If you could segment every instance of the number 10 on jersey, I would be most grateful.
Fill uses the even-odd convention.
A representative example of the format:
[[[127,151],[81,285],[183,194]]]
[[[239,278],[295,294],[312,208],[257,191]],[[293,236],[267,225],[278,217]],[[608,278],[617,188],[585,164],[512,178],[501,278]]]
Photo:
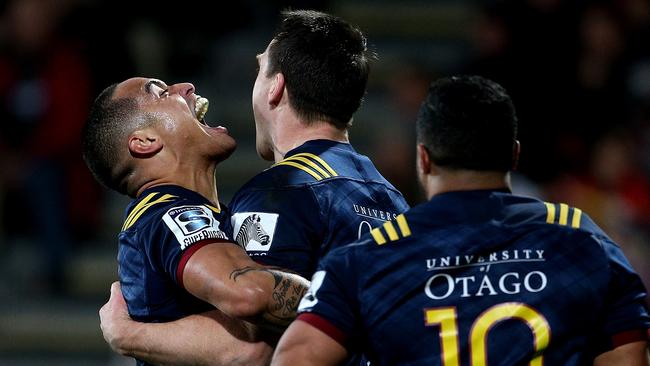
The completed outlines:
[[[499,322],[509,319],[522,321],[529,327],[533,335],[535,356],[530,362],[529,366],[543,366],[543,352],[548,346],[550,339],[550,326],[544,317],[534,309],[522,303],[511,302],[495,305],[483,312],[474,322],[471,328],[470,341],[471,358],[473,366],[487,366],[487,352],[485,347],[490,329]],[[439,327],[439,335],[441,340],[442,356],[442,365],[447,366],[460,366],[459,339],[456,307],[446,307],[444,308],[430,308],[424,309],[425,321],[425,326]]]

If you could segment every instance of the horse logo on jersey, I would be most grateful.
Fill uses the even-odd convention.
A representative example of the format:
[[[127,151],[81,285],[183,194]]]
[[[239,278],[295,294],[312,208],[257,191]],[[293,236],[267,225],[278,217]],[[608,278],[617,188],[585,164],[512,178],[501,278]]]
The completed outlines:
[[[247,213],[237,213],[232,216],[232,221],[234,232],[236,232],[236,241],[248,251],[258,251],[265,252],[270,249],[277,221],[278,214],[268,213],[256,213],[249,212]]]
[[[226,234],[220,230],[218,221],[214,219],[211,210],[205,206],[187,206],[175,207],[167,211],[163,217],[163,220],[173,233],[180,244],[182,250],[190,245],[199,241],[209,239],[228,239]]]
[[[260,223],[261,219],[258,214],[254,214],[247,217],[242,224],[236,236],[236,241],[239,243],[248,243],[252,240],[257,241],[260,245],[265,246],[269,244],[269,236],[262,227]]]

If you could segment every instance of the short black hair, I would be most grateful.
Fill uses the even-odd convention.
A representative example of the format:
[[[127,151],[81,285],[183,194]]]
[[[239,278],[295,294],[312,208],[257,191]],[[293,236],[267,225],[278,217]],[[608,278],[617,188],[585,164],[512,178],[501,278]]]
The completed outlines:
[[[84,161],[97,180],[107,187],[123,194],[129,194],[133,192],[127,192],[127,183],[126,178],[133,168],[125,162],[126,144],[121,144],[134,129],[143,125],[142,118],[137,118],[138,102],[132,98],[113,98],[117,84],[113,84],[102,91],[93,103],[89,116],[82,130],[82,153]]]
[[[504,88],[495,82],[479,76],[459,76],[440,79],[431,84],[427,97],[421,106],[417,120],[417,130],[418,142],[425,146],[432,161],[438,166],[453,169],[462,169],[482,171],[499,171],[506,172],[513,167],[513,151],[516,140],[518,122],[514,106],[511,99]]]
[[[269,47],[267,78],[280,71],[283,75],[292,106],[300,117],[309,122],[323,119],[341,129],[348,128],[353,115],[359,107],[366,89],[371,59],[375,58],[374,54],[367,49],[367,40],[360,30],[335,16],[311,10],[282,11],[282,20]]]

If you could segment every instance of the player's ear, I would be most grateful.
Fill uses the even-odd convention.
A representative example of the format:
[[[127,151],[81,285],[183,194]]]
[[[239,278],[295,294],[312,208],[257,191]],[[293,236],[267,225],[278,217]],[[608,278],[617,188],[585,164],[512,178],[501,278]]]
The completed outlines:
[[[135,131],[129,135],[128,142],[129,151],[131,155],[137,158],[146,158],[154,155],[162,149],[163,145],[161,138],[150,129],[144,129]]]
[[[521,148],[520,142],[516,139],[513,145],[513,150],[512,163],[511,170],[515,171],[518,165],[518,164]]]
[[[285,87],[285,81],[283,73],[277,72],[274,77],[270,88],[269,89],[268,96],[269,104],[273,106],[277,106],[280,102],[283,96]]]
[[[422,143],[418,143],[417,146],[416,158],[417,160],[416,164],[420,174],[423,175],[427,175],[431,173],[431,162],[429,154],[427,148]]]

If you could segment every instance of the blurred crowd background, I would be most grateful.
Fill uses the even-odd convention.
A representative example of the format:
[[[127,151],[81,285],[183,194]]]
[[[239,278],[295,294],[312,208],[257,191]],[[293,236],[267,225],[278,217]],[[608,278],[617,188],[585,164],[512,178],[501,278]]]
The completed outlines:
[[[254,125],[249,99],[256,73],[255,55],[266,48],[282,8],[309,8],[334,13],[363,29],[379,59],[372,67],[367,96],[355,118],[350,137],[356,149],[372,158],[381,172],[403,192],[412,205],[424,199],[416,186],[414,160],[414,119],[432,79],[453,74],[479,74],[500,82],[510,93],[518,110],[522,151],[519,171],[513,177],[515,192],[581,207],[621,245],[633,265],[650,286],[650,34],[650,0],[567,1],[549,0],[474,1],[466,0],[364,0],[188,2],[69,0],[11,0],[0,2],[0,365],[114,365],[131,363],[112,354],[101,338],[97,310],[108,297],[110,283],[116,279],[117,234],[128,199],[109,192],[94,182],[81,160],[79,133],[93,98],[106,86],[135,75],[157,77],[169,83],[191,81],[211,103],[206,120],[226,126],[238,141],[238,151],[219,168],[220,198],[226,203],[240,185],[269,164],[257,158],[254,146]]]

